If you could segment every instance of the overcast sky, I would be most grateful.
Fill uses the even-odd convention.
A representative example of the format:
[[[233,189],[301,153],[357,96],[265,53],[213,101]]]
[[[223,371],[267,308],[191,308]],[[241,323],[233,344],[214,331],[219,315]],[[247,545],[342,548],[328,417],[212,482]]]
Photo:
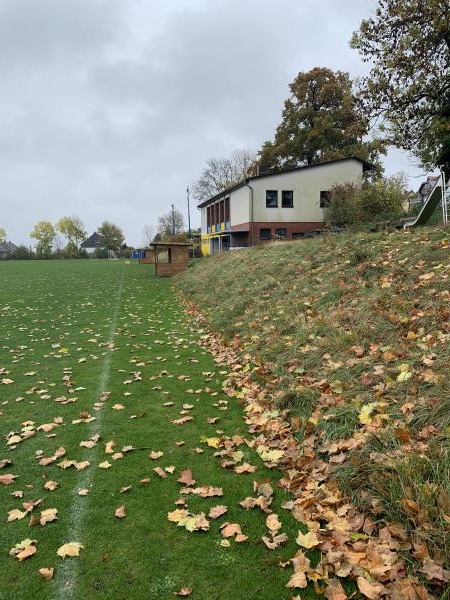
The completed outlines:
[[[0,224],[14,243],[32,243],[28,235],[38,220],[56,221],[64,215],[79,215],[90,234],[106,219],[123,227],[128,245],[141,245],[144,224],[156,226],[158,216],[168,211],[172,203],[187,216],[186,188],[199,176],[208,158],[227,155],[238,147],[257,151],[264,140],[273,138],[290,83],[298,72],[321,66],[348,71],[354,78],[366,70],[357,53],[347,47],[351,34],[376,5],[375,0],[164,0],[0,0]],[[411,175],[410,187],[417,190],[420,172],[404,153],[396,152],[385,163],[387,174],[402,170]],[[192,224],[199,225],[199,212],[191,200]]]

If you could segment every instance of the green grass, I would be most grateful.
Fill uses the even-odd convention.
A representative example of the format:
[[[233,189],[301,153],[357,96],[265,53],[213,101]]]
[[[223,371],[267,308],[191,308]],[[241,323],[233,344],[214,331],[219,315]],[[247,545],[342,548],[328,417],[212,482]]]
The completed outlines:
[[[2,458],[13,462],[0,471],[18,476],[13,485],[0,487],[2,598],[15,600],[71,598],[128,599],[167,599],[184,586],[192,588],[192,599],[288,599],[295,595],[284,587],[293,570],[279,568],[279,561],[291,558],[298,547],[294,541],[300,525],[281,506],[285,493],[276,489],[273,507],[290,539],[284,547],[269,552],[260,539],[266,534],[265,515],[257,509],[245,511],[238,502],[253,494],[253,481],[271,480],[275,486],[279,473],[266,469],[255,452],[245,446],[245,459],[257,466],[256,474],[238,474],[222,469],[212,449],[201,443],[200,436],[246,433],[240,406],[221,391],[226,367],[215,364],[212,357],[199,346],[199,328],[183,312],[172,291],[171,281],[153,278],[149,267],[110,261],[0,262],[0,370],[0,379],[13,379],[13,384],[0,384],[1,404]],[[181,486],[177,481],[181,469],[191,468],[198,485],[223,486],[224,497],[204,499],[189,494],[186,501],[191,512],[206,512],[218,503],[228,505],[228,513],[212,523],[210,531],[188,533],[167,520],[167,512],[174,510]],[[34,515],[47,508],[58,508],[58,521],[29,528],[28,518],[6,523],[8,511],[21,507],[22,501],[42,499],[42,504],[34,509]],[[13,448],[6,443],[8,434],[20,432],[24,422],[31,421],[35,428],[58,417],[64,420],[49,433],[39,431]],[[67,459],[92,463],[85,471],[62,470],[56,462],[45,467],[38,464],[37,456],[50,456],[63,445]],[[250,541],[222,548],[219,527],[224,521],[239,522]],[[8,555],[10,548],[26,538],[37,539],[37,554],[22,562]],[[59,546],[74,540],[84,545],[79,557],[62,559],[55,554]],[[128,444],[136,448],[115,461],[104,452],[106,442],[114,439],[117,451]],[[180,425],[173,425],[185,403],[192,404],[193,421]],[[37,572],[41,567],[56,567],[53,581],[44,581]],[[81,448],[79,443],[97,433],[102,437],[93,449]],[[175,472],[162,480],[152,468],[175,466]],[[128,515],[121,521],[114,516],[115,509],[124,503]],[[60,486],[52,492],[43,488],[45,481],[56,480]],[[97,420],[72,424],[87,411]],[[227,411],[219,411],[216,405],[219,399],[229,400]],[[147,456],[151,449],[165,454],[155,462]],[[96,410],[101,392],[110,392],[109,398]],[[78,400],[63,405],[54,400],[62,396]],[[103,471],[97,465],[107,459],[112,467]],[[86,497],[76,495],[81,486],[90,489]],[[315,597],[314,592],[302,590],[302,599]],[[220,417],[216,424],[207,424],[206,417]],[[151,477],[150,485],[140,485],[141,478]],[[113,410],[113,404],[124,404],[125,410]],[[128,493],[119,493],[123,486],[132,486]],[[23,491],[23,498],[12,497],[15,491]],[[194,451],[197,446],[205,447],[202,455]],[[70,382],[62,379],[71,370]]]
[[[314,433],[317,437],[315,446],[321,457],[329,457],[320,445],[350,438],[365,429],[359,418],[361,409],[368,403],[383,402],[375,411],[386,415],[380,425],[370,431],[365,445],[345,453],[344,462],[333,467],[334,475],[358,507],[367,510],[376,505],[376,522],[400,521],[410,533],[426,541],[434,555],[450,565],[449,526],[450,493],[448,464],[450,331],[450,231],[442,227],[416,229],[407,233],[345,234],[295,242],[276,243],[236,253],[228,253],[196,265],[180,278],[178,286],[203,312],[211,327],[223,335],[261,367],[272,401],[290,412],[299,425],[299,439]],[[427,519],[412,515],[404,500],[409,500],[427,511]],[[399,374],[404,364],[409,365],[411,378],[401,381]],[[414,448],[404,446],[409,435]],[[375,465],[371,452],[378,452],[378,461]]]

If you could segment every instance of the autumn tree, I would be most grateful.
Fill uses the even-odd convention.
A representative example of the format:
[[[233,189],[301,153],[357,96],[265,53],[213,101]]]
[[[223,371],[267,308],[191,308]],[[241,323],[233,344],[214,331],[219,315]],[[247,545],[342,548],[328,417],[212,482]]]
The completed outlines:
[[[47,221],[39,221],[35,226],[33,230],[29,235],[33,238],[37,240],[36,250],[37,256],[48,256],[51,252],[52,245],[56,236],[56,232],[55,228],[51,222]]]
[[[369,75],[361,80],[359,95],[362,107],[374,118],[382,117],[387,125],[387,139],[395,145],[412,152],[426,169],[442,164],[450,177],[450,3],[440,0],[378,0],[378,7],[371,18],[363,20],[358,31],[353,34],[351,46],[359,51],[364,61],[372,63]]]
[[[248,176],[256,160],[256,155],[248,150],[237,149],[233,151],[229,157],[212,158],[208,160],[204,169],[200,177],[195,183],[193,189],[193,194],[196,200],[200,202],[205,200],[224,190]]]
[[[56,226],[59,231],[65,236],[68,242],[67,250],[74,251],[78,250],[79,244],[85,239],[87,234],[82,221],[78,216],[66,216],[59,220]]]
[[[124,243],[125,238],[122,229],[113,223],[108,221],[104,221],[98,229],[98,234],[100,238],[100,245],[103,247],[116,252],[120,250]]]
[[[384,148],[381,142],[375,139],[368,140],[369,126],[369,119],[359,111],[352,90],[352,81],[347,73],[326,68],[315,68],[307,72],[300,72],[290,85],[291,95],[285,100],[281,123],[277,128],[274,141],[266,141],[260,151],[260,167],[266,169],[276,169],[311,165],[326,161],[354,156],[378,165],[380,152],[384,153]]]
[[[0,243],[5,241],[6,237],[6,232],[4,228],[0,227]]]
[[[185,231],[185,225],[182,213],[172,205],[171,210],[159,217],[158,222],[157,233],[160,240],[171,238],[178,236]]]

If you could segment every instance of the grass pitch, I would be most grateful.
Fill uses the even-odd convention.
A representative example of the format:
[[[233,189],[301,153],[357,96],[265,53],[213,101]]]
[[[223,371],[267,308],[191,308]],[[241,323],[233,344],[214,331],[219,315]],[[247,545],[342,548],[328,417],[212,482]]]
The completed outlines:
[[[287,545],[269,552],[260,539],[267,533],[265,514],[257,509],[246,511],[238,503],[253,492],[253,481],[271,480],[275,486],[277,474],[265,468],[255,451],[245,446],[243,459],[257,467],[257,472],[238,474],[221,468],[212,449],[202,442],[202,436],[246,434],[240,407],[220,391],[224,373],[198,344],[199,334],[177,303],[168,280],[152,278],[149,267],[110,261],[0,262],[0,418],[2,441],[0,476],[14,475],[11,485],[0,485],[2,599],[170,599],[183,588],[190,588],[192,599],[288,599],[296,594],[284,587],[293,570],[280,570],[278,563],[294,555],[298,524],[280,506],[284,499],[278,490],[272,508],[277,513],[289,538]],[[210,530],[189,532],[166,519],[184,486],[177,481],[183,469],[190,469],[199,487],[207,485],[224,488],[222,497],[202,498],[194,494],[185,496],[189,512],[207,514],[212,506],[227,505],[228,513],[216,520],[210,519]],[[224,547],[219,527],[224,522],[239,523],[249,541]],[[28,538],[37,552],[22,561],[8,552]],[[58,557],[57,550],[72,541],[83,545],[78,557]],[[57,509],[57,519],[43,525],[39,523],[42,511]],[[45,580],[38,571],[43,568],[55,568],[52,580]],[[178,425],[171,422],[187,416],[194,418]],[[114,513],[122,506],[126,517],[118,518]],[[157,459],[148,457],[151,451],[164,453]],[[162,477],[153,470],[159,466],[166,476]],[[315,594],[302,591],[302,599]]]

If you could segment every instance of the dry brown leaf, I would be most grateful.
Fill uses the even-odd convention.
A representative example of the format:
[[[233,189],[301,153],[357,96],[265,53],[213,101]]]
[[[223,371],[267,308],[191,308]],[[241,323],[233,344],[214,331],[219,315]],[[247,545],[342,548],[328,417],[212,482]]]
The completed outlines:
[[[174,592],[174,595],[181,596],[188,596],[192,593],[192,589],[191,588],[183,587],[178,592]]]
[[[67,556],[72,557],[79,556],[79,551],[85,547],[78,542],[70,542],[61,546],[57,551],[57,555],[64,558]]]
[[[54,574],[54,567],[50,567],[46,568],[45,567],[38,570],[39,574],[47,581],[52,579]]]
[[[216,519],[218,518],[227,512],[227,507],[223,505],[217,505],[219,506],[212,507],[209,512],[208,516],[211,518]]]
[[[44,485],[44,489],[46,489],[50,491],[56,490],[59,484],[55,481],[51,480],[48,480]]]
[[[156,460],[164,455],[165,454],[161,451],[151,451],[149,454],[149,458]]]
[[[195,485],[196,481],[192,477],[192,471],[189,469],[184,469],[186,470],[182,470],[179,478],[178,481],[179,482],[183,484],[188,486]]]
[[[42,526],[57,519],[57,515],[58,511],[56,508],[51,508],[43,511],[41,511],[40,515],[39,522]]]
[[[125,517],[126,515],[126,509],[124,504],[116,509],[115,514],[116,517],[121,519]]]
[[[9,485],[13,484],[17,476],[12,474],[6,474],[4,475],[0,475],[0,484],[2,484],[6,486]]]
[[[371,583],[365,578],[361,576],[357,578],[357,583],[359,591],[364,595],[371,600],[376,600],[380,599],[382,594],[386,591],[384,586],[382,584],[374,582],[375,583]]]
[[[222,536],[226,538],[231,537],[238,535],[242,535],[242,533],[240,525],[236,523],[232,523],[226,522],[220,527]]]
[[[167,477],[167,473],[160,467],[157,467],[152,470],[157,473],[160,477],[164,478]]]
[[[112,439],[105,444],[105,453],[108,454],[113,454],[115,445],[115,441]]]

